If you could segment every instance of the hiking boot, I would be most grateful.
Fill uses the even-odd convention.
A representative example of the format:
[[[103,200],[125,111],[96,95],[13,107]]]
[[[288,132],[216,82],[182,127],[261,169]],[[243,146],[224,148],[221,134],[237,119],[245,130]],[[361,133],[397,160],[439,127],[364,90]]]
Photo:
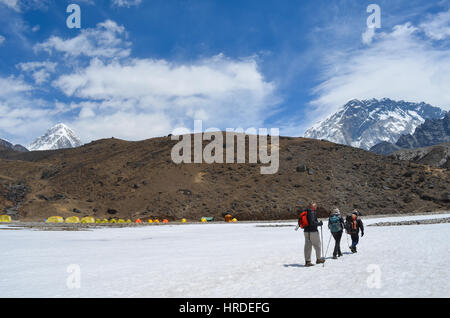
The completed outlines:
[[[318,264],[325,263],[325,259],[323,258],[319,259],[317,259],[316,264]]]
[[[352,247],[350,247],[350,249],[352,253],[356,253],[356,248]]]
[[[310,267],[315,265],[310,262],[312,261],[306,261],[305,266],[306,267]]]
[[[338,254],[338,257],[342,257],[343,255],[340,251]]]
[[[339,258],[335,255],[334,254],[332,258],[334,259],[336,259]]]

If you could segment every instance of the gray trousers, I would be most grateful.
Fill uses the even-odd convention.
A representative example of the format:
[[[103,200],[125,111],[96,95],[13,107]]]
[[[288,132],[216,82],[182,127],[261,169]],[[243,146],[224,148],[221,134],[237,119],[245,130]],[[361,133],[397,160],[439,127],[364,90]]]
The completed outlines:
[[[319,233],[318,231],[314,232],[304,232],[305,242],[304,249],[304,253],[305,261],[310,262],[311,260],[312,247],[314,247],[316,255],[316,259],[320,259],[321,257],[321,245]]]

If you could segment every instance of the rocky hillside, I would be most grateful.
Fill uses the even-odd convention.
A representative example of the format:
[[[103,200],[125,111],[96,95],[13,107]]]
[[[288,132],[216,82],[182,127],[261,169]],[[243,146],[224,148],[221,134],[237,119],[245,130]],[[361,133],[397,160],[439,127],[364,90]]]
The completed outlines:
[[[450,112],[447,112],[443,119],[428,119],[421,125],[416,128],[413,134],[402,135],[395,144],[402,148],[410,149],[415,148],[432,146],[441,143],[450,142]]]
[[[392,154],[391,157],[400,160],[406,160],[417,163],[429,165],[435,167],[446,168],[444,169],[450,170],[450,143],[445,143],[428,147],[412,149],[406,149],[397,151]]]
[[[71,216],[119,217],[134,218],[166,217],[173,220],[184,217],[197,220],[202,216],[215,216],[220,218],[223,212],[229,211],[240,220],[273,219],[288,219],[297,217],[294,207],[300,197],[304,203],[314,199],[319,204],[321,216],[337,205],[345,213],[356,207],[364,214],[376,214],[430,211],[450,208],[450,172],[378,155],[359,149],[324,141],[301,138],[280,137],[280,167],[278,173],[271,175],[260,175],[260,164],[174,164],[171,160],[171,149],[176,142],[164,137],[135,142],[131,142],[115,139],[106,139],[93,142],[77,148],[24,153],[12,152],[0,154],[0,196],[0,208],[23,220],[39,220],[52,215]]]
[[[383,141],[374,146],[370,148],[370,151],[381,155],[387,155],[391,154],[395,152],[404,149],[394,144],[389,142]]]
[[[28,150],[28,149],[18,144],[14,145],[7,141],[2,139],[0,139],[0,151],[7,151],[11,150],[21,152],[27,152]]]
[[[402,134],[408,134],[413,133],[416,127],[421,124],[427,119],[435,119],[442,118],[446,112],[438,108],[425,103],[417,103],[401,101],[395,101],[388,98],[379,99],[361,100],[355,99],[350,101],[339,109],[336,113],[332,115],[323,121],[316,124],[305,132],[305,137],[319,139],[325,139],[337,143],[348,145],[365,149],[369,149],[380,142],[386,142],[395,143]]]

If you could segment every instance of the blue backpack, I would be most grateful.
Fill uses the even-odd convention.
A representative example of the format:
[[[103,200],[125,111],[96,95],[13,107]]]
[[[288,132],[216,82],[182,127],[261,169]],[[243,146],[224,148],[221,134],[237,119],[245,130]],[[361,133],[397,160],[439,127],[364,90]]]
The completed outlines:
[[[334,233],[338,232],[342,230],[341,222],[340,221],[340,217],[336,215],[334,215],[329,218],[330,231],[333,233]]]

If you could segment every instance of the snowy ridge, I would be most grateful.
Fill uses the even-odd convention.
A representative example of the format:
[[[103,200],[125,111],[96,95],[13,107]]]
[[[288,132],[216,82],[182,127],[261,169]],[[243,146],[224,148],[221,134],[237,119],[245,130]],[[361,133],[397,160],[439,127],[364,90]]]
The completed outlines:
[[[416,103],[401,101],[396,101],[386,98],[380,100],[376,99],[364,100],[353,99],[343,106],[335,113],[331,115],[324,120],[314,125],[305,132],[304,136],[308,138],[325,139],[337,143],[344,144],[365,149],[369,149],[373,146],[383,141],[395,143],[402,134],[410,134],[414,132],[415,128],[421,124],[427,119],[432,119],[441,118],[446,114],[443,110],[425,103]]]
[[[38,138],[32,143],[27,147],[30,151],[45,150],[52,150],[57,149],[72,148],[77,147],[82,145],[81,141],[69,127],[62,123],[59,123],[53,127],[48,130],[44,135]]]

